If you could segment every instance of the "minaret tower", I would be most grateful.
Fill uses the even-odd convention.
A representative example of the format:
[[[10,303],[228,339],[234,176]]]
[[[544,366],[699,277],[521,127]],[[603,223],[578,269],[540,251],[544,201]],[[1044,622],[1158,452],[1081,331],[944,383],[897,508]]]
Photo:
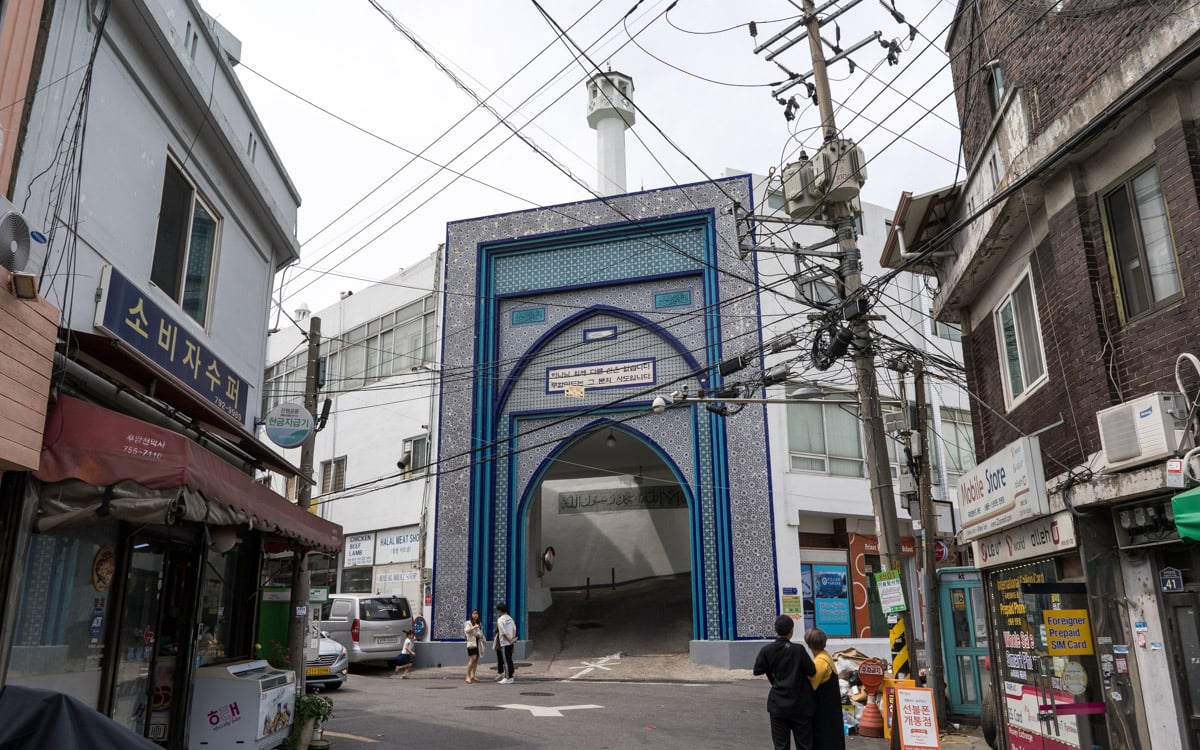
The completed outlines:
[[[635,111],[631,101],[633,90],[632,78],[622,73],[611,71],[597,74],[587,82],[588,94],[587,120],[590,126],[597,131],[597,190],[603,197],[626,193],[626,172],[624,131],[635,123]]]

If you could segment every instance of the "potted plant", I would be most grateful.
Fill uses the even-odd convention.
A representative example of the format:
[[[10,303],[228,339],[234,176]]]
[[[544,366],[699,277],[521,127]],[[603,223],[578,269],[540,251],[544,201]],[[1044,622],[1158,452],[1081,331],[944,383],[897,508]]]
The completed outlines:
[[[333,705],[332,700],[317,693],[302,693],[296,697],[294,716],[294,721],[290,737],[290,747],[294,750],[308,750],[309,746],[313,739],[314,733],[324,722],[333,717]]]

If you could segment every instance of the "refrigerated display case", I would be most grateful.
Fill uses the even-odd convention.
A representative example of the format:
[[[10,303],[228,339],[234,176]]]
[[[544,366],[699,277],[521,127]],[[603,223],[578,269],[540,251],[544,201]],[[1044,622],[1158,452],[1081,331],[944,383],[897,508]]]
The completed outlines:
[[[274,748],[286,741],[294,713],[295,695],[295,676],[293,672],[273,668],[264,659],[201,668],[196,671],[190,726],[190,748],[254,748],[260,750]]]

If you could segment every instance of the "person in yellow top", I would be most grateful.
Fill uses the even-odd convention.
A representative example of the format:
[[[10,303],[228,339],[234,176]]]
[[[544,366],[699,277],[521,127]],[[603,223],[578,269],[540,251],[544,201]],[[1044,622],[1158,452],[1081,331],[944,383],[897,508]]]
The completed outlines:
[[[815,710],[812,722],[813,746],[814,750],[844,750],[845,742],[840,685],[832,657],[825,650],[827,639],[825,632],[817,628],[811,628],[804,635],[805,642],[813,653],[813,661],[816,671],[809,679],[815,694]]]

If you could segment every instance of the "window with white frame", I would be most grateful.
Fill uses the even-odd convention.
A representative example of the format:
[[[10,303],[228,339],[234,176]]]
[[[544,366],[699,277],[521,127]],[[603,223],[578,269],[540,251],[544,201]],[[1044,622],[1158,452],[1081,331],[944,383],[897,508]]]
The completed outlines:
[[[948,323],[940,321],[934,321],[934,332],[937,337],[954,342],[961,342],[962,337],[960,324],[956,323]]]
[[[941,422],[939,434],[933,438],[940,440],[946,463],[947,480],[950,486],[957,486],[958,478],[976,465],[972,426],[969,412],[961,409],[942,407],[941,412]]]
[[[1009,403],[1016,401],[1042,382],[1046,376],[1036,304],[1030,276],[1026,273],[1003,301],[995,313],[1003,378]]]
[[[151,281],[179,304],[186,314],[202,326],[207,325],[220,224],[214,211],[200,197],[194,184],[174,161],[168,157],[165,171],[151,273]]]
[[[429,440],[427,434],[403,440],[403,452],[400,460],[402,476],[406,479],[424,475],[428,472],[429,456]]]
[[[342,456],[331,460],[322,461],[320,466],[321,470],[321,495],[333,492],[339,492],[345,489],[346,456]]]
[[[1105,223],[1118,290],[1125,318],[1135,318],[1179,297],[1182,292],[1176,255],[1156,165],[1151,165],[1104,194],[1102,203]]]
[[[787,404],[788,433],[791,471],[853,477],[862,477],[865,464],[861,429],[857,406],[853,404],[815,403]]]

